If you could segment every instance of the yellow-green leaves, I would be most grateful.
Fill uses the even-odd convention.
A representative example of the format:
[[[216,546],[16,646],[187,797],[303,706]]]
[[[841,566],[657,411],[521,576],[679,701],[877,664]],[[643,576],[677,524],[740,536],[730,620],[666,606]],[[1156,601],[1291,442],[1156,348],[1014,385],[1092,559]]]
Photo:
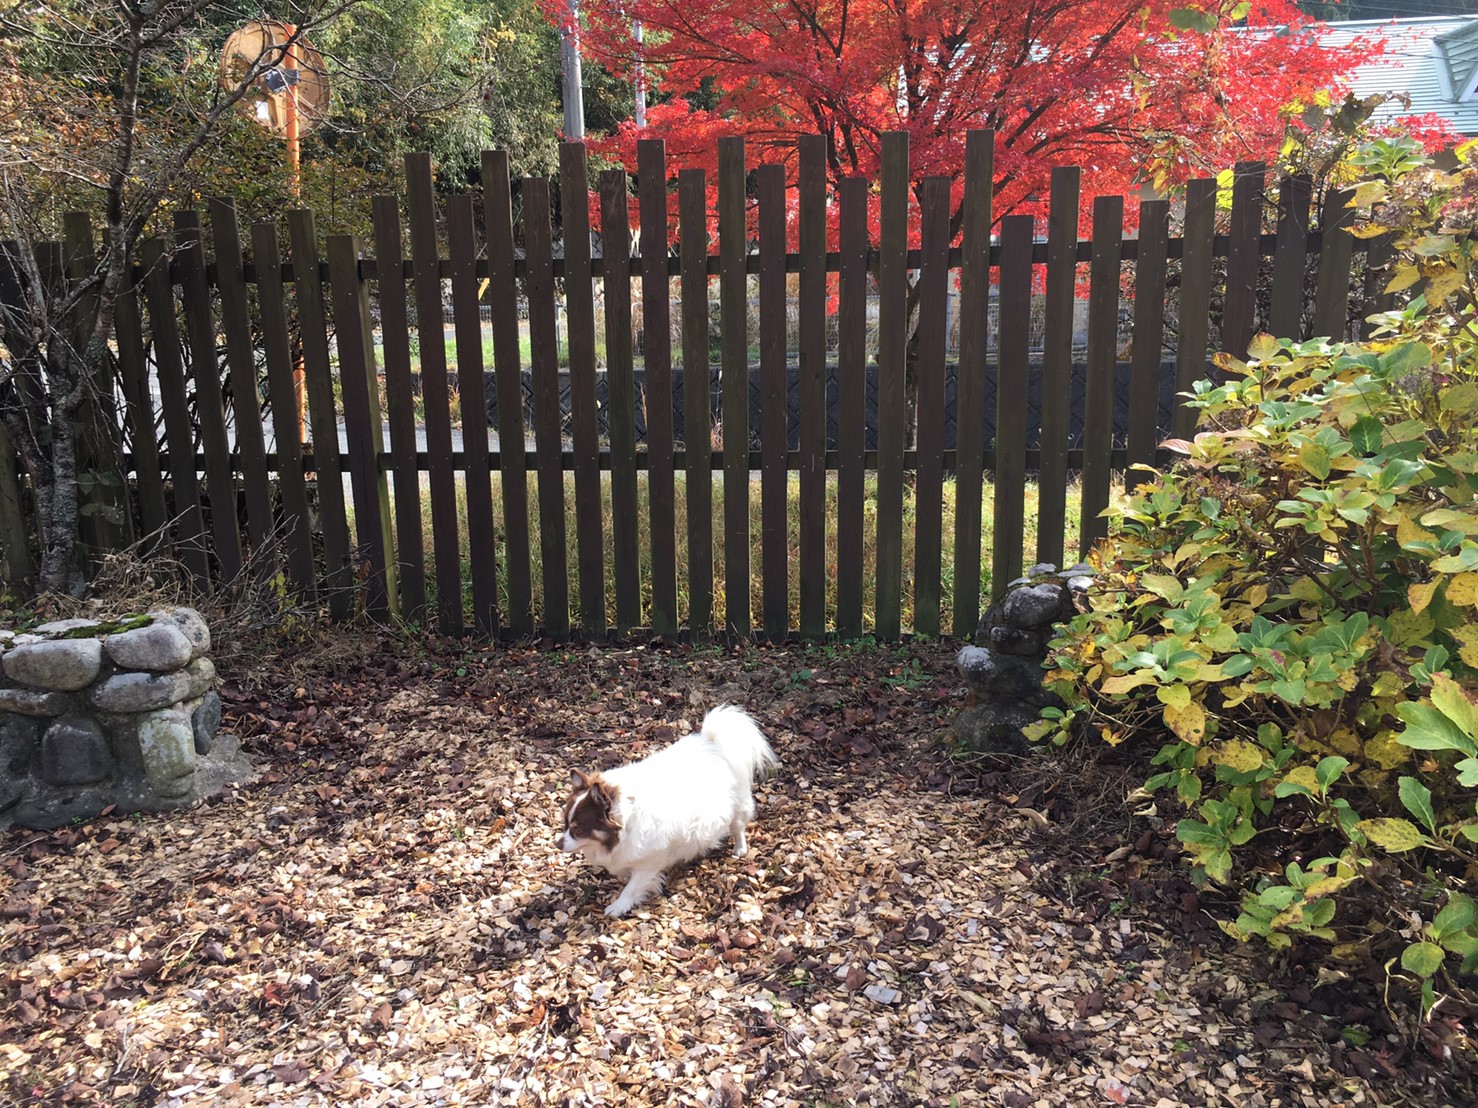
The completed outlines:
[[[1399,818],[1378,818],[1358,821],[1353,828],[1381,849],[1394,853],[1406,852],[1424,845],[1427,841],[1418,828],[1408,820]]]

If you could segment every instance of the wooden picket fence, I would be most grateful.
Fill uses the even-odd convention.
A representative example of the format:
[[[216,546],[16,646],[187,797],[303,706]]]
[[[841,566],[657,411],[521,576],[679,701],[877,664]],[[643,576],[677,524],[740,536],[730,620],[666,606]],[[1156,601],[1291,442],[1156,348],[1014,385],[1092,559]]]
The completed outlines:
[[[1344,194],[1331,196],[1314,230],[1307,182],[1284,181],[1275,232],[1264,233],[1265,167],[1239,165],[1220,234],[1215,180],[1191,181],[1177,238],[1167,200],[1140,202],[1137,238],[1124,238],[1124,197],[1095,198],[1091,239],[1079,240],[1079,170],[1053,171],[1046,241],[1036,240],[1032,216],[1006,215],[992,234],[992,133],[967,135],[962,230],[952,246],[950,181],[925,179],[916,199],[921,247],[911,250],[908,136],[883,136],[878,242],[869,240],[869,181],[850,177],[835,187],[839,249],[829,252],[825,139],[801,138],[798,153],[798,252],[786,252],[786,172],[778,165],[747,166],[743,139],[719,140],[717,253],[710,252],[704,170],[680,170],[672,193],[661,141],[638,144],[639,252],[629,252],[627,173],[605,170],[598,180],[600,256],[591,256],[585,147],[561,146],[563,253],[556,257],[548,180],[521,182],[523,242],[517,246],[507,154],[491,150],[482,159],[481,235],[473,195],[435,196],[429,155],[408,157],[406,196],[373,199],[374,257],[355,236],[320,234],[311,211],[286,213],[286,255],[276,221],[251,225],[249,263],[231,203],[209,204],[210,262],[200,212],[178,213],[173,243],[146,241],[118,313],[119,426],[128,432],[127,497],[110,482],[94,482],[89,500],[122,506],[126,525],[107,542],[159,535],[204,589],[265,567],[345,617],[360,604],[375,618],[430,619],[420,475],[428,475],[436,626],[445,634],[571,636],[598,638],[642,629],[658,635],[899,637],[908,588],[916,634],[971,633],[984,603],[980,557],[985,474],[992,474],[994,590],[1022,572],[1027,473],[1039,483],[1035,559],[1062,565],[1102,539],[1114,470],[1155,461],[1163,339],[1174,336],[1176,391],[1206,375],[1213,332],[1222,350],[1244,352],[1255,330],[1297,336],[1310,260],[1318,255],[1312,334],[1346,335],[1356,248],[1371,250],[1359,296],[1376,307],[1381,244],[1354,241]],[[719,282],[721,447],[711,448],[715,412],[707,386],[683,389],[684,450],[673,434],[673,360],[709,374],[709,277]],[[1081,450],[1069,450],[1073,315],[1081,263],[1088,266],[1088,333]],[[1133,263],[1129,425],[1117,449],[1111,425],[1124,265]],[[799,274],[800,449],[786,450],[786,274]],[[920,286],[916,449],[906,449],[906,328],[911,270]],[[959,277],[956,449],[945,451],[946,296]],[[863,449],[868,284],[878,297],[876,450]],[[941,490],[949,473],[957,483],[952,612],[942,613]],[[444,281],[450,284],[463,443],[455,452],[442,331]],[[632,278],[639,278],[644,338],[646,449],[638,445],[632,314]],[[836,439],[826,439],[828,274],[837,274]],[[874,618],[864,625],[865,474],[876,475]],[[760,426],[750,427],[748,276],[758,274]],[[596,281],[604,290],[609,441],[597,430]],[[500,450],[490,449],[479,305],[489,304]],[[411,307],[435,334],[419,344],[425,451],[418,451],[411,353]],[[534,417],[526,427],[516,288],[527,298]],[[723,628],[715,628],[713,496],[723,496]],[[751,597],[751,471],[760,471],[759,598]],[[1036,364],[1026,339],[1034,287],[1045,288],[1045,350]],[[300,445],[294,383],[295,332],[304,375],[312,448]],[[788,548],[786,480],[799,471],[799,550]],[[687,558],[679,565],[674,501],[678,474],[686,480]],[[904,566],[904,498],[910,479],[916,503],[912,566]],[[1081,533],[1068,551],[1068,495],[1079,474]],[[789,626],[787,598],[792,556],[799,574],[799,628]],[[562,280],[568,357],[558,359],[556,280]],[[85,219],[70,218],[68,256],[90,248]],[[1040,374],[1041,425],[1028,427],[1029,375]],[[986,331],[992,284],[998,288],[1000,326],[992,355]],[[995,374],[995,441],[985,441],[988,375]],[[680,291],[679,349],[670,341],[671,281]],[[261,396],[270,397],[277,450],[266,451]],[[562,437],[560,370],[569,377],[570,436]],[[529,470],[535,477],[540,534],[530,535]],[[536,627],[532,559],[542,568],[542,620]],[[668,250],[669,204],[676,201],[679,250]],[[604,534],[602,472],[608,470],[611,535]],[[1194,413],[1177,408],[1171,432],[1189,434]],[[649,528],[650,572],[644,581],[638,540]],[[158,442],[150,382],[157,382],[164,434]],[[828,529],[837,543],[833,583],[824,547]],[[8,533],[24,527],[12,488]],[[648,511],[639,512],[638,470],[648,481]],[[607,570],[614,584],[614,628],[607,621]],[[757,244],[747,228],[750,198],[758,207]],[[1165,314],[1171,285],[1180,308],[1172,328]],[[834,475],[836,513],[827,515],[827,475]],[[501,537],[491,486],[501,475]],[[458,480],[465,494],[465,536],[459,532]],[[565,521],[573,511],[575,550],[567,550]],[[679,611],[679,574],[686,574],[687,610]],[[381,434],[382,379],[390,442]]]

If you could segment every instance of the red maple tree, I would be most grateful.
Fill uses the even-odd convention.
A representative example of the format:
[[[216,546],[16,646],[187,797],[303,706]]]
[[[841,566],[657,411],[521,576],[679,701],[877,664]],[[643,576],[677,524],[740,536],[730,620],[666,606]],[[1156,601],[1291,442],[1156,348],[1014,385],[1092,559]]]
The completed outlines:
[[[956,214],[962,193],[965,131],[995,128],[995,214],[1043,210],[1051,166],[1081,165],[1084,197],[1123,192],[1138,181],[1167,186],[1247,160],[1275,156],[1296,106],[1329,88],[1378,42],[1335,51],[1316,43],[1313,24],[1287,0],[585,0],[583,49],[612,71],[629,79],[638,60],[656,100],[640,133],[631,122],[595,145],[634,169],[637,138],[666,139],[670,167],[706,166],[713,184],[718,136],[745,135],[751,165],[782,160],[794,170],[796,137],[817,132],[828,137],[830,176],[877,176],[882,133],[908,131],[912,180],[943,174],[954,179]],[[556,21],[567,11],[561,0],[546,0]]]

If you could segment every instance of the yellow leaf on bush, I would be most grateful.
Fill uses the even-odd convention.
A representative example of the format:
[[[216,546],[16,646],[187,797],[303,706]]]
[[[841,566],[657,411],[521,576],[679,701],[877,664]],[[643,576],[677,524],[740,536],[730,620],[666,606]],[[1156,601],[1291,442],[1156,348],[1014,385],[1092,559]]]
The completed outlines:
[[[1284,781],[1301,787],[1316,795],[1321,791],[1322,787],[1319,782],[1314,767],[1306,765],[1301,765],[1293,768],[1284,775]]]
[[[1197,746],[1205,736],[1206,723],[1204,713],[1200,705],[1193,702],[1181,710],[1168,706],[1164,709],[1163,716],[1165,722],[1177,736],[1186,742]]]
[[[1394,646],[1407,646],[1422,642],[1431,634],[1436,626],[1428,613],[1416,613],[1409,610],[1400,610],[1392,613],[1388,618],[1389,638]]]
[[[1261,768],[1265,760],[1265,751],[1260,746],[1245,740],[1233,739],[1218,744],[1210,750],[1210,756],[1212,761],[1240,772],[1252,772]]]
[[[1100,729],[1102,739],[1111,746],[1117,746],[1124,740],[1124,734],[1115,730],[1108,725],[1102,725]]]
[[[1449,602],[1463,606],[1478,606],[1478,573],[1465,572],[1458,574],[1449,581],[1445,595]]]
[[[1419,613],[1425,610],[1430,603],[1441,581],[1435,581],[1409,584],[1407,590],[1408,602],[1413,613]]]
[[[1266,585],[1260,584],[1251,587],[1244,592],[1241,599],[1255,610],[1261,607],[1267,600],[1269,591]]]
[[[1160,686],[1155,692],[1160,702],[1177,710],[1182,710],[1191,703],[1191,692],[1189,688],[1182,684]]]
[[[1116,695],[1128,692],[1135,688],[1145,684],[1154,684],[1157,679],[1153,674],[1142,671],[1127,674],[1114,676],[1104,680],[1100,688],[1103,693],[1109,695]]]
[[[1333,730],[1328,737],[1327,742],[1339,753],[1354,758],[1361,758],[1363,751],[1363,744],[1358,734],[1352,729],[1348,727],[1340,727]]]
[[[1415,543],[1434,541],[1436,536],[1431,532],[1403,513],[1397,523],[1397,541],[1404,549]]]
[[[1449,632],[1459,643],[1459,656],[1464,663],[1470,666],[1478,666],[1478,625],[1470,624],[1465,624],[1452,628]]]
[[[1376,846],[1393,853],[1405,852],[1421,846],[1426,842],[1425,838],[1417,827],[1408,820],[1395,818],[1364,819],[1355,824],[1355,829],[1366,836]]]
[[[1407,763],[1410,758],[1411,750],[1396,740],[1396,732],[1391,729],[1383,729],[1364,743],[1364,757],[1370,762],[1384,770],[1391,770]]]

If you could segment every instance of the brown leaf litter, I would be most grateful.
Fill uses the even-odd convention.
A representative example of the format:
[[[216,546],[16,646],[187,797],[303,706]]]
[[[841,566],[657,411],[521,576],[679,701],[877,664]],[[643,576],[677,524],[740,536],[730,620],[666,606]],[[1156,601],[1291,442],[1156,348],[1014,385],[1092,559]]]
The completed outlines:
[[[1325,1040],[1290,1020],[1269,1033],[1253,1014],[1281,998],[1274,987],[1239,974],[1217,939],[1190,945],[1155,914],[1081,915],[1035,880],[1028,819],[981,791],[955,788],[939,746],[957,705],[944,649],[697,649],[418,651],[402,641],[366,639],[353,662],[283,661],[227,685],[228,721],[265,769],[258,783],[184,814],[102,820],[51,834],[15,831],[0,841],[0,1089],[17,1102],[188,1105],[971,1105],[1310,1105],[1440,1101],[1429,1088],[1337,1070]],[[600,914],[617,884],[557,850],[556,831],[569,769],[613,766],[671,740],[721,699],[743,703],[760,718],[784,765],[761,789],[750,855],[739,862],[721,853],[672,875],[667,892],[618,922]]]

